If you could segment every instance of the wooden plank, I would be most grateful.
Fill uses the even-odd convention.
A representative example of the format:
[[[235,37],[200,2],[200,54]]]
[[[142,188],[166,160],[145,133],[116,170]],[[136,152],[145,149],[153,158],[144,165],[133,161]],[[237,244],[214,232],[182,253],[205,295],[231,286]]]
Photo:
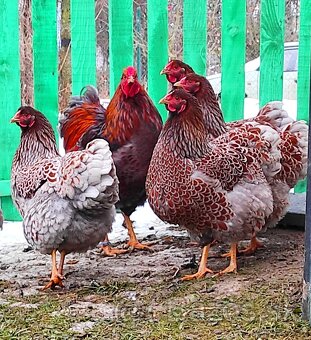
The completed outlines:
[[[56,1],[44,0],[32,0],[32,15],[33,37],[33,55],[34,77],[34,103],[36,108],[44,113],[51,123],[55,131],[58,123],[58,74],[57,65],[58,61],[57,46],[57,15]]]
[[[283,92],[283,75],[284,53],[284,33],[285,11],[285,0],[261,0],[261,15],[260,38],[260,84],[259,91],[260,107],[272,100],[282,100]]]
[[[310,170],[311,164],[311,144],[309,141],[308,148],[308,167],[307,182],[306,201],[305,238],[304,247],[305,245],[305,255],[304,268],[303,281],[302,304],[302,314],[303,318],[309,321],[309,324],[311,324],[311,174]],[[308,90],[309,94],[309,117],[311,117],[311,98],[310,94],[311,90],[311,83],[310,81]],[[309,131],[308,140],[311,141],[311,119],[309,119]],[[311,68],[309,71],[309,75],[311,78]],[[308,6],[310,10],[310,2]]]
[[[206,76],[206,61],[207,39],[207,0],[197,0],[194,6],[193,0],[184,0],[183,5],[183,59],[187,64],[191,65],[195,72],[202,75]]]
[[[166,94],[168,85],[165,77],[160,75],[160,72],[168,61],[168,25],[167,0],[156,0],[147,2],[147,16],[148,20],[147,29],[148,51],[148,92],[151,98],[152,98],[162,117],[163,121],[165,121],[168,113],[163,105],[158,104],[159,100]]]
[[[0,85],[4,92],[0,99],[1,122],[0,127],[0,140],[1,160],[0,181],[2,186],[7,185],[11,175],[11,169],[12,159],[20,140],[20,130],[16,125],[8,123],[20,105],[20,73],[19,50],[18,4],[18,0],[0,0],[0,34],[1,38],[0,61]],[[5,220],[19,220],[20,216],[13,205],[10,197],[1,197],[1,204],[4,214]],[[3,194],[8,193],[7,188]]]
[[[82,1],[76,0],[71,0],[71,50],[72,72],[72,90],[73,94],[78,95],[83,87],[90,84],[96,86],[96,40],[95,17],[95,0],[86,0]]]
[[[123,69],[128,66],[133,65],[133,0],[109,0],[108,4],[109,8],[109,51],[110,73],[110,98],[114,93],[120,81]]]
[[[10,180],[1,180],[0,183],[0,197],[10,196],[11,195]]]
[[[222,0],[222,15],[221,30],[222,34],[221,47],[221,103],[226,121],[236,120],[243,118],[244,112],[245,82],[245,55],[246,33],[246,0]]]
[[[311,26],[311,0],[301,0],[300,5],[300,16],[299,39],[298,69],[297,97],[297,119],[309,120],[309,113],[310,91],[309,89],[310,85],[311,51],[311,42],[310,38]],[[295,192],[306,192],[306,180],[299,182],[295,188]]]

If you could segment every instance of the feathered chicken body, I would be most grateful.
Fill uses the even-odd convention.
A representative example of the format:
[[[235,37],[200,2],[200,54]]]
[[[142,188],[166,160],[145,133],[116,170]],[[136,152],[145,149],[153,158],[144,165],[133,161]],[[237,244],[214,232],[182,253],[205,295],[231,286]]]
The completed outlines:
[[[117,171],[117,175],[120,183],[120,199],[117,206],[125,216],[125,222],[130,232],[131,240],[131,246],[138,248],[144,247],[137,242],[129,217],[134,211],[138,205],[142,205],[146,201],[145,181],[152,153],[162,127],[162,120],[157,110],[145,90],[138,82],[136,70],[132,67],[128,67],[124,71],[119,85],[106,110],[100,104],[97,91],[94,87],[87,86],[83,97],[73,99],[68,108],[60,117],[60,131],[64,141],[65,150],[82,149],[86,143],[95,138],[103,138],[108,141],[112,152]]]
[[[271,102],[264,106],[259,112],[256,117],[227,123],[224,122],[223,116],[212,87],[207,79],[194,73],[190,73],[179,81],[174,85],[182,88],[197,98],[198,102],[201,106],[206,127],[212,132],[210,138],[215,138],[226,132],[237,127],[248,125],[259,128],[263,139],[271,144],[270,153],[270,157],[276,161],[270,164],[268,174],[265,167],[264,171],[273,193],[274,201],[274,211],[268,220],[266,225],[267,227],[274,226],[285,215],[288,205],[289,190],[297,184],[298,180],[302,179],[306,176],[308,131],[307,124],[303,121],[294,121],[282,107],[282,102]],[[275,171],[271,173],[271,167],[275,167]]]
[[[263,165],[270,162],[267,143],[261,137],[259,129],[249,126],[245,126],[234,129],[213,140],[209,139],[209,132],[206,128],[202,111],[195,98],[180,88],[168,94],[162,101],[167,106],[170,116],[163,129],[153,154],[148,173],[146,185],[149,203],[156,214],[165,221],[178,224],[186,228],[204,246],[209,244],[214,240],[234,243],[251,236],[263,228],[267,219],[271,215],[273,208],[272,192],[262,169]]]
[[[85,150],[67,153],[63,158],[58,153],[53,129],[42,113],[30,107],[21,107],[11,121],[17,123],[22,129],[21,141],[13,160],[11,181],[12,191],[12,197],[23,218],[23,226],[26,239],[33,247],[42,253],[55,255],[56,250],[62,253],[62,263],[66,254],[72,252],[82,252],[94,247],[110,231],[115,215],[115,209],[114,205],[118,200],[118,182],[115,169],[107,141],[101,140],[95,140],[88,144]],[[51,282],[47,287],[51,287],[57,284],[61,285],[62,264],[58,274],[52,273]]]

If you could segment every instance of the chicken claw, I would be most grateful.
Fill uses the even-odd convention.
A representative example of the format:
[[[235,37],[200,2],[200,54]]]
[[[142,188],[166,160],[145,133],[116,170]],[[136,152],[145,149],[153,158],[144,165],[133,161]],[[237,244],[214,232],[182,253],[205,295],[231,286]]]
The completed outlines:
[[[182,281],[187,281],[195,279],[199,279],[205,277],[207,273],[212,273],[213,275],[213,271],[208,268],[207,269],[206,263],[208,258],[208,254],[210,246],[210,244],[203,248],[202,254],[198,271],[197,273],[191,275],[187,275],[181,278]]]
[[[224,257],[230,257],[230,263],[228,267],[214,275],[214,277],[217,277],[222,275],[226,273],[230,273],[232,272],[236,273],[237,271],[237,243],[232,243],[231,246],[229,253],[221,255]]]
[[[64,287],[62,280],[63,278],[61,274],[63,270],[64,259],[66,254],[66,253],[62,251],[61,254],[61,264],[58,271],[58,268],[57,270],[56,257],[56,249],[54,249],[51,254],[52,258],[52,271],[51,278],[48,284],[43,287],[42,290],[45,290],[51,288],[52,290],[55,286]]]
[[[260,248],[264,248],[264,244],[257,239],[256,236],[253,236],[248,246],[244,249],[239,251],[239,253],[246,255],[250,255],[255,253],[256,250]]]
[[[103,241],[99,243],[99,245],[101,248],[101,252],[102,252],[104,256],[112,257],[116,257],[117,255],[127,253],[128,251],[129,250],[125,249],[112,248],[108,238],[108,236],[106,236]]]

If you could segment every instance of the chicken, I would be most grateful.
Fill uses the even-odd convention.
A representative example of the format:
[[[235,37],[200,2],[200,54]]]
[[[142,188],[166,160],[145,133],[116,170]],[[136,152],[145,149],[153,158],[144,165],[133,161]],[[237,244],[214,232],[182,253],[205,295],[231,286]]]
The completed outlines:
[[[156,143],[162,127],[162,119],[147,93],[137,80],[137,73],[134,67],[127,67],[124,71],[119,85],[106,110],[101,106],[96,89],[88,86],[82,98],[73,98],[69,106],[60,117],[60,132],[64,140],[65,151],[83,149],[87,142],[97,137],[105,138],[109,142],[117,171],[117,175],[120,182],[120,199],[116,206],[120,209],[124,217],[124,224],[128,229],[130,239],[126,246],[135,249],[151,249],[148,245],[142,244],[138,241],[133,228],[130,216],[135,210],[137,206],[144,204],[146,198],[145,181],[153,150]],[[115,255],[123,250],[113,249],[104,242],[103,251],[108,255]]]
[[[274,129],[279,134],[279,143],[278,147],[281,157],[281,169],[273,177],[268,179],[270,185],[272,190],[274,201],[274,206],[273,213],[266,222],[266,227],[273,227],[284,217],[289,203],[289,195],[290,189],[294,187],[298,181],[306,176],[307,166],[307,154],[308,132],[307,124],[303,121],[294,121],[282,107],[282,102],[270,102],[260,110],[256,117],[233,122],[225,123],[222,113],[211,85],[207,79],[194,73],[190,73],[179,81],[175,83],[175,87],[181,87],[188,92],[197,98],[198,102],[201,106],[206,127],[210,132],[211,138],[215,138],[235,127],[247,124],[258,127],[262,129],[268,126]],[[246,254],[251,254],[262,245],[254,235],[248,247],[242,251]]]
[[[190,73],[193,73],[195,71],[189,65],[177,59],[174,59],[170,61],[160,73],[161,74],[165,74],[167,79],[171,84],[174,89],[174,84],[181,79],[186,75]]]
[[[158,217],[167,222],[177,224],[187,229],[191,236],[195,238],[204,248],[198,273],[182,278],[186,280],[202,277],[212,270],[205,265],[210,245],[215,241],[231,243],[231,250],[229,254],[231,258],[230,265],[218,274],[236,271],[237,267],[236,259],[237,243],[241,240],[251,237],[265,226],[266,222],[273,210],[273,200],[271,188],[267,180],[268,175],[273,176],[276,160],[271,158],[271,148],[278,148],[272,139],[278,139],[278,134],[268,126],[265,132],[271,134],[271,144],[263,139],[259,128],[245,125],[230,130],[217,138],[211,139],[205,123],[202,111],[197,99],[182,89],[175,89],[164,97],[161,102],[165,104],[169,112],[169,117],[163,128],[157,144],[154,150],[147,177],[146,186],[149,204]],[[268,173],[264,174],[263,167]]]
[[[55,136],[51,125],[42,113],[29,106],[22,106],[18,110],[10,122],[18,124],[21,129],[21,141],[13,159],[11,179],[12,198],[23,219],[23,226],[25,238],[32,247],[44,254],[52,254],[52,270],[51,279],[44,289],[62,286],[63,270],[65,255],[72,252],[83,252],[96,246],[101,239],[109,232],[115,217],[115,204],[118,200],[118,182],[114,165],[108,143],[101,139],[94,140],[87,145],[84,151],[71,152],[61,157],[57,150]],[[58,268],[56,262],[56,254],[58,250],[61,256]]]

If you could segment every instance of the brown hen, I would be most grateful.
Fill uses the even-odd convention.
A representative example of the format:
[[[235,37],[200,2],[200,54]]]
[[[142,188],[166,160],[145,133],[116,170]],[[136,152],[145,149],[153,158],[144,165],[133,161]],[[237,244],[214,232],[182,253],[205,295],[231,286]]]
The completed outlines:
[[[60,133],[64,140],[64,145],[66,152],[72,150],[83,149],[87,143],[95,138],[105,138],[109,143],[117,170],[117,174],[120,184],[119,201],[117,205],[124,217],[124,224],[128,230],[130,239],[127,245],[133,249],[150,249],[149,247],[138,242],[129,216],[134,212],[137,206],[144,204],[146,199],[145,184],[146,177],[153,150],[162,127],[162,120],[156,108],[147,93],[137,79],[137,73],[134,67],[128,67],[123,72],[120,83],[106,110],[101,104],[96,89],[88,86],[83,96],[78,98],[73,98],[69,106],[60,117]],[[114,255],[125,250],[112,249],[106,245],[106,239],[102,250],[108,255]]]
[[[246,124],[257,127],[261,129],[263,138],[267,139],[271,135],[266,133],[267,127],[274,129],[278,134],[278,150],[280,154],[280,160],[281,168],[271,178],[267,178],[272,190],[274,202],[273,214],[267,219],[266,227],[273,227],[284,217],[289,203],[289,195],[290,189],[294,187],[298,181],[306,176],[307,162],[308,127],[304,121],[294,121],[282,107],[282,102],[271,102],[264,106],[259,112],[256,117],[227,123],[223,120],[223,115],[212,87],[207,79],[194,73],[189,73],[174,85],[177,87],[181,87],[188,92],[197,98],[198,102],[201,106],[203,113],[205,124],[211,135],[211,138],[215,138],[232,129]],[[253,253],[258,247],[262,246],[254,235],[250,243],[249,247],[242,251],[247,254]]]
[[[153,154],[147,177],[146,188],[150,205],[154,211],[162,220],[182,226],[205,247],[198,272],[193,275],[186,276],[184,279],[202,278],[210,269],[206,267],[209,246],[213,241],[228,242],[232,244],[230,255],[231,259],[230,266],[219,273],[236,271],[236,245],[238,241],[249,238],[262,229],[273,210],[273,199],[271,189],[262,168],[267,165],[267,172],[272,161],[269,155],[271,145],[261,137],[261,132],[259,128],[246,125],[235,128],[217,138],[210,139],[210,132],[206,127],[202,111],[196,99],[191,95],[182,89],[177,89],[165,96],[161,102],[166,104],[170,116],[164,126]]]

